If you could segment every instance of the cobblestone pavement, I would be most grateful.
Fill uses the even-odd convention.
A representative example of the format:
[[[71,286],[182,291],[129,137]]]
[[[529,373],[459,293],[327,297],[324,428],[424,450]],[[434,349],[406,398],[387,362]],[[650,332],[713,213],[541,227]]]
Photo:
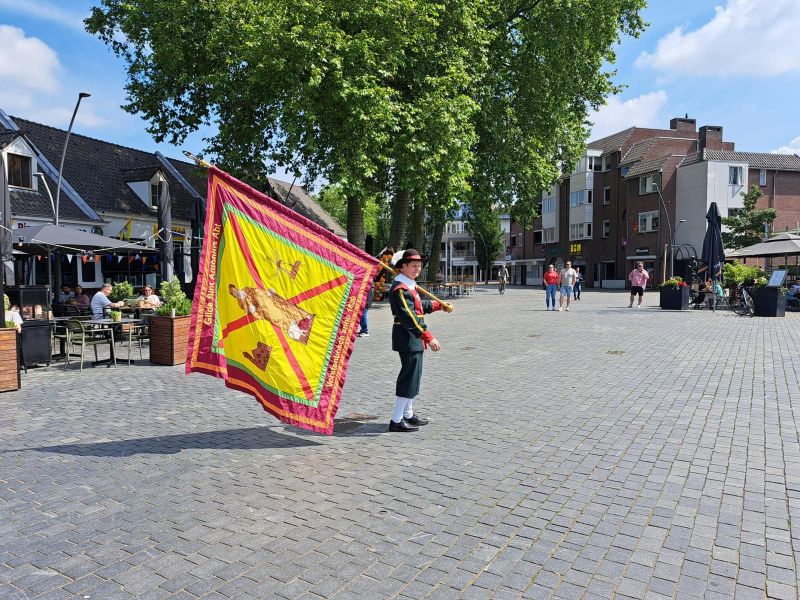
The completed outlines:
[[[422,397],[415,408],[432,422],[414,434],[386,433],[399,361],[389,348],[390,313],[385,305],[369,312],[371,337],[358,339],[339,416],[336,436],[325,437],[282,426],[247,396],[225,389],[220,381],[141,361],[112,369],[45,369],[23,375],[23,390],[0,396],[0,598],[214,598],[703,598],[797,598],[800,554],[800,406],[799,313],[780,319],[744,318],[729,312],[666,312],[654,308],[628,309],[625,294],[587,290],[570,312],[545,312],[543,291],[511,288],[504,297],[489,289],[457,301],[454,315],[435,314],[427,320],[445,349],[427,354]]]

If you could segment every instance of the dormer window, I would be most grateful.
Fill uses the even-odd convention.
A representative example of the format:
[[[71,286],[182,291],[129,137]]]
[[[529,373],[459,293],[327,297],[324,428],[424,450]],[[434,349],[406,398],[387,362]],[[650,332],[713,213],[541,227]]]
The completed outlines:
[[[7,154],[8,170],[8,185],[13,186],[31,189],[33,188],[32,173],[32,158],[30,157],[9,153]]]
[[[150,183],[150,207],[154,210],[158,210],[159,193],[160,189],[160,185],[157,181],[156,183]]]

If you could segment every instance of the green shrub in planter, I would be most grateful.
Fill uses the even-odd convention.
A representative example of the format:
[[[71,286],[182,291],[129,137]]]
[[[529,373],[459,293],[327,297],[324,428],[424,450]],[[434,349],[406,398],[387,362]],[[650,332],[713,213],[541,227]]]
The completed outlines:
[[[163,281],[160,286],[161,298],[161,304],[156,310],[156,314],[162,316],[171,316],[173,309],[175,316],[183,316],[191,314],[192,306],[192,301],[188,299],[182,289],[179,281],[175,279],[169,282]]]
[[[133,285],[129,282],[124,281],[113,284],[110,299],[113,302],[118,302],[126,299],[135,297],[136,295]]]

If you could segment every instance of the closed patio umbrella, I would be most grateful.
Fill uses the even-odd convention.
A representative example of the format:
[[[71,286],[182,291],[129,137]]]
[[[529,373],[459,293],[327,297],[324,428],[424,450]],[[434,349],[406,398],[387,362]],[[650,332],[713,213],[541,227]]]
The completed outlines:
[[[0,299],[3,298],[5,284],[7,276],[5,266],[5,261],[11,258],[11,213],[10,196],[5,166],[1,153],[0,155],[0,262],[3,266],[0,270]],[[4,326],[5,316],[4,312],[3,321],[0,326]]]
[[[703,243],[701,258],[707,267],[708,271],[711,275],[713,290],[717,281],[720,277],[721,269],[725,258],[721,232],[722,220],[716,202],[712,202],[706,214],[707,228]],[[712,307],[716,309],[716,294],[712,293]]]

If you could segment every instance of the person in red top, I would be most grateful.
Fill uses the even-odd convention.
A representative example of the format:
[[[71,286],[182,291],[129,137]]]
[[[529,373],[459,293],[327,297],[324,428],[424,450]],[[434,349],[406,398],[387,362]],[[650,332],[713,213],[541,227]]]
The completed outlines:
[[[559,278],[559,274],[555,269],[554,265],[550,263],[544,275],[544,280],[546,287],[546,309],[554,311],[556,310],[556,292]]]
[[[635,266],[636,268],[629,274],[628,278],[631,283],[631,291],[630,300],[628,308],[632,308],[635,296],[639,295],[637,307],[640,307],[642,302],[644,290],[646,287],[649,277],[649,273],[644,268],[642,262],[637,262]]]

